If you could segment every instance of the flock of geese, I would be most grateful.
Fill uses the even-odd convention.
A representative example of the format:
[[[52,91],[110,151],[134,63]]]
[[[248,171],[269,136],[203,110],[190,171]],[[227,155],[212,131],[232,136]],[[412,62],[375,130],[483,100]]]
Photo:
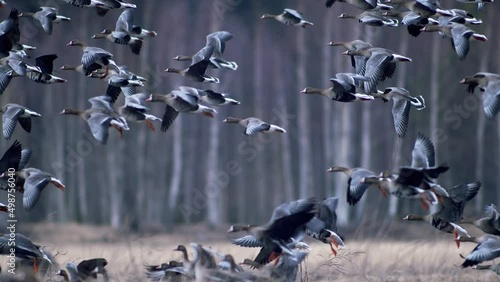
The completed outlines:
[[[310,248],[303,240],[306,235],[328,245],[334,256],[344,244],[343,237],[337,234],[336,209],[339,199],[332,196],[319,201],[314,198],[302,199],[282,204],[275,209],[268,223],[261,225],[232,225],[227,233],[246,232],[244,236],[232,239],[232,243],[242,247],[261,248],[257,256],[238,265],[230,254],[223,254],[198,244],[191,244],[195,256],[190,259],[186,247],[180,244],[175,250],[182,253],[183,260],[170,262],[146,267],[146,276],[153,281],[169,280],[226,281],[295,281],[299,264],[305,259]],[[466,203],[475,197],[481,186],[480,182],[461,184],[449,189],[444,188],[437,183],[438,176],[450,169],[446,164],[436,165],[433,141],[421,134],[415,140],[411,165],[376,173],[367,169],[332,166],[327,172],[342,172],[348,176],[347,189],[347,202],[354,206],[368,189],[378,188],[384,196],[390,195],[401,198],[419,200],[427,211],[432,204],[436,212],[424,215],[412,214],[406,216],[405,220],[422,221],[443,232],[452,234],[458,246],[463,242],[474,242],[478,245],[465,259],[462,266],[498,271],[498,265],[487,266],[478,264],[500,256],[500,216],[493,204],[486,208],[486,217],[475,220],[464,220],[463,213]],[[79,65],[65,65],[60,69],[79,72],[83,76],[107,82],[106,94],[89,98],[90,108],[83,110],[68,108],[61,110],[61,115],[77,115],[87,124],[95,139],[103,144],[107,143],[110,128],[114,128],[122,138],[129,129],[128,122],[143,123],[154,132],[156,122],[161,123],[161,131],[167,131],[180,113],[192,113],[214,118],[217,113],[216,107],[242,104],[238,101],[211,89],[182,86],[167,94],[143,93],[140,89],[147,80],[114,61],[113,54],[101,48],[87,45],[83,40],[73,39],[66,45],[78,47],[82,53]],[[388,87],[381,91],[377,89],[378,83],[392,77],[399,63],[412,62],[411,58],[360,40],[345,42],[331,41],[328,46],[340,46],[348,49],[342,54],[349,56],[355,73],[338,73],[331,79],[332,87],[324,89],[306,87],[300,93],[321,95],[338,102],[370,101],[378,98],[386,102],[391,100],[395,131],[399,138],[404,138],[408,127],[411,106],[419,110],[426,108],[423,96],[412,96],[409,91],[401,87]],[[470,39],[486,41],[486,36],[475,32],[468,26],[482,24],[481,20],[461,9],[442,9],[436,0],[390,0],[382,4],[374,0],[338,0],[355,6],[364,11],[359,15],[342,14],[339,18],[353,18],[366,25],[396,27],[403,24],[412,36],[418,36],[422,32],[437,32],[451,40],[453,48],[460,60],[465,59],[470,47]],[[4,92],[13,76],[41,84],[66,83],[65,79],[53,75],[53,65],[58,55],[49,54],[36,57],[34,65],[30,64],[28,54],[37,48],[22,43],[19,23],[22,17],[34,19],[49,36],[55,30],[54,24],[72,21],[51,7],[40,7],[39,11],[19,12],[14,7],[0,25],[0,95]],[[23,195],[23,207],[28,211],[34,209],[43,191],[50,183],[64,192],[65,186],[62,181],[42,170],[28,166],[32,151],[15,141],[0,160],[0,187],[4,190],[12,189]],[[132,54],[138,55],[144,42],[158,35],[155,31],[144,29],[133,19],[136,5],[119,0],[61,0],[71,5],[83,8],[95,8],[99,16],[105,16],[110,10],[123,9],[113,30],[107,28],[90,38],[108,40],[116,44],[128,46]],[[198,83],[220,83],[219,78],[207,74],[208,69],[237,71],[237,63],[224,58],[224,50],[234,35],[226,31],[215,31],[206,36],[206,44],[196,54],[175,56],[174,60],[190,63],[184,68],[166,68],[165,72],[176,74]],[[459,82],[468,86],[467,91],[472,94],[478,86],[483,95],[484,113],[489,118],[494,118],[500,108],[500,74],[480,72]],[[45,262],[52,264],[54,259],[24,235],[16,233],[15,256],[32,266],[24,269],[23,277],[16,281],[36,281],[39,265]],[[107,261],[102,258],[81,261],[78,265],[71,261],[56,273],[66,281],[83,281],[89,278],[110,279],[105,269]],[[14,103],[9,103],[1,107],[4,139],[10,140],[18,123],[27,133],[31,131],[31,119],[42,116],[35,111]],[[243,127],[245,136],[260,133],[286,133],[286,129],[254,117],[241,118],[226,117],[223,123],[236,123]],[[302,27],[314,26],[300,12],[287,8],[280,15],[264,14],[260,19],[274,19],[284,24]],[[159,118],[149,113],[148,102],[162,103],[165,107],[163,116]],[[5,234],[0,240],[0,254],[7,255],[11,253],[10,234]],[[471,237],[462,224],[473,224],[487,234],[481,237]],[[460,2],[477,3],[479,9],[491,0],[460,0]],[[9,213],[13,210],[12,203],[0,205],[0,210]],[[259,272],[246,272],[241,265],[257,268]],[[114,106],[123,92],[123,105]],[[336,0],[327,0],[325,5],[330,8]],[[9,276],[3,275],[2,279],[17,279]],[[5,1],[0,1],[0,6],[6,6]]]

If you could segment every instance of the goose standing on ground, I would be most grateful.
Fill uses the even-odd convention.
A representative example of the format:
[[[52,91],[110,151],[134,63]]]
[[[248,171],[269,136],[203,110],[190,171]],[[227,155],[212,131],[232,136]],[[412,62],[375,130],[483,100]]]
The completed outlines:
[[[458,56],[460,60],[464,60],[469,52],[470,46],[470,39],[474,39],[480,41],[487,41],[488,39],[485,35],[476,33],[476,32],[464,25],[459,23],[450,22],[449,24],[445,25],[431,25],[423,27],[420,31],[431,32],[440,32],[450,38],[452,42],[452,46]]]
[[[465,204],[476,196],[481,186],[481,182],[476,182],[474,183],[458,185],[448,191],[449,197],[445,197],[441,205],[440,210],[432,214],[424,215],[426,216],[410,214],[405,217],[404,220],[415,221],[421,221],[429,223],[435,228],[446,233],[452,233],[459,248],[458,234],[458,232],[469,236],[466,230],[458,224],[463,218],[463,213]]]
[[[366,70],[364,74],[369,80],[364,82],[364,89],[366,93],[375,93],[377,84],[381,81],[385,80],[385,78],[393,76],[396,70],[396,63],[401,62],[411,62],[412,59],[395,53],[387,49],[374,47],[372,48],[357,50],[349,50],[343,53],[344,55],[355,56],[362,56],[366,58],[365,66]]]
[[[372,100],[375,98],[373,96],[359,93],[356,93],[357,85],[361,85],[361,82],[369,80],[369,79],[363,76],[358,75],[354,74],[342,73],[338,73],[335,78],[330,79],[333,85],[332,87],[324,89],[320,89],[311,87],[307,87],[299,93],[306,94],[318,94],[327,97],[332,100],[340,102],[344,102],[365,101]]]
[[[135,9],[131,8],[126,8],[121,14],[118,19],[115,25],[115,31],[120,31],[125,32],[132,36],[142,39],[149,37],[157,37],[157,32],[145,29],[140,26],[134,24],[134,15]]]
[[[461,242],[474,242],[478,244],[466,258],[461,266],[464,268],[476,265],[486,261],[492,260],[500,256],[500,237],[493,235],[488,234],[480,237],[465,237],[459,236],[457,240]]]
[[[392,113],[394,125],[398,137],[403,138],[405,137],[409,121],[409,115],[411,106],[414,106],[417,110],[421,110],[425,108],[425,101],[423,96],[414,97],[410,95],[409,91],[403,88],[399,87],[388,87],[382,92],[378,92],[375,94],[371,94],[376,98],[382,98],[384,102],[388,102],[390,99],[393,102]]]
[[[128,121],[139,122],[143,122],[153,131],[155,131],[155,128],[152,122],[157,120],[161,122],[162,120],[156,116],[145,113],[150,109],[144,105],[145,101],[150,95],[143,93],[138,93],[133,95],[125,97],[125,104],[119,108],[119,114],[123,117]]]
[[[481,91],[483,92],[483,107],[485,114],[488,119],[493,119],[500,110],[500,74],[491,73],[485,72],[479,72],[471,77],[466,77],[459,82],[462,84],[467,84],[467,92],[473,94],[476,87],[479,86]]]
[[[355,205],[361,198],[365,192],[371,185],[367,183],[360,181],[365,178],[376,177],[377,175],[373,172],[369,170],[362,168],[356,167],[358,168],[350,168],[338,166],[331,166],[326,172],[342,172],[349,177],[347,184],[347,201],[349,205]],[[377,187],[376,185],[371,187]]]
[[[51,36],[53,28],[53,23],[58,23],[64,21],[70,21],[71,19],[67,17],[59,15],[57,9],[50,7],[40,7],[40,11],[34,13],[24,12],[19,15],[19,17],[31,17],[40,23],[45,32]]]
[[[62,191],[65,189],[65,185],[58,179],[54,177],[50,174],[35,168],[23,168],[23,169],[14,173],[16,177],[18,177],[24,180],[23,193],[23,206],[26,211],[31,211],[38,201],[43,190],[51,182],[54,186]],[[3,173],[0,178],[8,174]]]
[[[97,64],[104,68],[105,67],[111,64],[117,67],[116,63],[112,60],[113,54],[101,48],[97,47],[92,47],[87,45],[83,42],[78,40],[71,40],[66,46],[77,46],[81,48],[83,52],[81,62],[84,69],[85,75],[90,75],[92,71],[96,70],[92,68]]]
[[[31,132],[31,117],[42,117],[39,113],[34,112],[23,106],[13,103],[9,103],[4,106],[0,111],[2,114],[3,134],[5,139],[8,140],[10,139],[15,129],[18,122],[25,131],[29,133]]]
[[[129,130],[126,120],[113,111],[111,102],[111,98],[106,96],[98,96],[87,100],[92,104],[91,108],[82,111],[68,108],[60,112],[60,114],[69,115],[77,115],[86,121],[95,139],[99,141],[102,144],[106,144],[109,135],[108,128],[113,127],[119,132],[121,137],[123,137],[123,130]]]
[[[312,25],[314,24],[310,22],[305,20],[302,13],[292,9],[286,8],[283,12],[282,14],[276,15],[265,14],[260,18],[263,19],[274,19],[286,25],[289,25],[300,26],[304,28],[308,25]]]
[[[342,42],[336,42],[332,41],[328,43],[328,46],[337,47],[335,46],[340,46],[344,47],[348,50],[354,51],[366,49],[374,47],[369,43],[361,40],[352,40],[354,41]],[[356,68],[355,69],[355,73],[359,75],[364,75],[365,73],[365,66],[366,60],[364,57],[351,55],[351,61],[352,67]]]
[[[476,220],[462,220],[461,223],[467,224],[471,224],[482,230],[485,233],[495,235],[500,235],[500,214],[494,205],[490,203],[490,205],[486,207],[485,212],[486,216]]]
[[[254,117],[250,117],[243,119],[231,117],[228,117],[222,121],[225,123],[236,123],[244,127],[245,127],[244,135],[252,135],[259,132],[266,133],[278,132],[279,133],[286,133],[286,130],[276,125],[265,122],[258,118]]]
[[[143,44],[143,40],[136,37],[130,36],[128,33],[120,31],[112,31],[108,29],[104,29],[101,33],[92,35],[91,39],[105,39],[116,44],[129,46],[129,47],[133,54],[139,55]]]
[[[24,260],[33,261],[33,268],[35,272],[38,272],[38,268],[40,263],[45,260],[51,264],[53,263],[49,258],[43,251],[40,246],[35,244],[27,237],[20,233],[15,233],[15,245],[11,247],[10,239],[13,234],[4,234],[0,239],[0,255],[11,255],[11,248],[15,249],[14,253],[16,257]]]
[[[297,232],[297,229],[300,228],[314,217],[316,201],[314,198],[309,198],[296,207],[290,214],[277,219],[272,219],[266,224],[261,226],[253,225],[233,225],[229,228],[228,233],[243,231],[247,232],[255,238],[263,246],[254,261],[260,264],[266,264],[281,256],[282,253],[293,254],[291,250],[286,246],[286,242],[290,240]]]

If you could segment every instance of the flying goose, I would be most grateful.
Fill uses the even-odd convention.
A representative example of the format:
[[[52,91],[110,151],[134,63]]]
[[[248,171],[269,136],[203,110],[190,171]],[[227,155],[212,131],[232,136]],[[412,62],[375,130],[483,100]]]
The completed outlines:
[[[366,49],[374,47],[369,43],[361,40],[352,40],[354,41],[342,42],[336,42],[332,41],[328,43],[328,46],[337,47],[335,46],[340,46],[344,47],[348,50],[354,51]],[[355,73],[359,75],[364,75],[365,73],[365,66],[366,60],[364,57],[351,55],[351,61],[352,67],[356,68],[355,69]]]
[[[377,0],[327,0],[325,4],[327,6],[326,7],[330,8],[336,1],[341,2],[347,3],[356,7],[357,8],[365,11],[380,8],[387,9],[391,9],[392,7],[378,2]]]
[[[373,96],[359,93],[356,93],[356,89],[358,85],[360,85],[362,81],[367,81],[368,79],[366,77],[354,74],[342,73],[338,73],[335,78],[330,79],[333,85],[332,87],[324,89],[320,89],[311,87],[307,87],[300,92],[304,94],[318,94],[327,97],[332,100],[340,102],[344,102],[365,101],[372,100],[375,98]]]
[[[4,106],[0,111],[2,114],[3,134],[5,139],[8,140],[10,139],[15,129],[18,122],[25,131],[29,133],[31,132],[31,117],[40,117],[40,114],[30,110],[23,106],[13,103],[9,103]]]
[[[469,52],[470,46],[470,39],[475,39],[479,41],[487,41],[488,39],[485,35],[476,33],[476,32],[464,25],[459,23],[450,22],[446,25],[431,25],[423,27],[420,31],[431,32],[441,32],[448,37],[451,38],[453,48],[458,56],[460,60],[464,60]]]
[[[198,113],[208,117],[213,118],[217,111],[211,108],[199,104],[199,97],[196,91],[191,91],[187,88],[183,90],[174,90],[170,93],[165,95],[159,94],[151,94],[149,98],[146,99],[147,102],[161,102],[166,103],[166,107],[165,112],[162,118],[162,123],[161,130],[165,132],[171,125],[175,120],[180,112],[189,113]]]
[[[488,3],[492,3],[495,1],[493,0],[456,0],[459,2],[469,4],[476,4],[477,2],[477,10],[479,10],[483,9],[486,5]]]
[[[483,92],[483,107],[485,114],[488,119],[493,119],[500,110],[500,74],[491,73],[485,72],[479,72],[471,77],[466,77],[459,82],[462,84],[467,84],[467,91],[471,94],[473,94],[476,87],[479,86],[479,90]]]
[[[213,106],[236,105],[242,104],[238,101],[234,99],[227,97],[227,94],[223,93],[219,93],[209,89],[204,90],[202,89],[193,88],[191,87],[182,86],[178,87],[183,91],[194,91],[198,93],[199,99],[205,103]]]
[[[53,28],[53,23],[58,23],[64,21],[70,21],[71,19],[67,17],[59,15],[57,9],[50,7],[40,7],[40,11],[35,13],[25,12],[19,14],[19,17],[31,17],[40,23],[45,32],[51,36]]]
[[[150,96],[144,93],[138,93],[133,95],[127,96],[125,98],[125,104],[121,107],[119,109],[118,113],[128,121],[139,122],[143,122],[153,131],[155,131],[155,128],[152,122],[157,120],[161,122],[161,119],[153,115],[145,113],[150,109],[144,105],[145,100]]]
[[[465,259],[461,266],[464,268],[476,265],[486,261],[492,260],[500,256],[500,237],[493,235],[487,234],[480,237],[464,237],[460,236],[456,239],[461,242],[474,242],[478,244],[472,251]]]
[[[409,121],[409,115],[411,106],[414,106],[417,110],[421,110],[425,108],[425,101],[423,96],[414,97],[410,95],[409,91],[403,88],[399,87],[388,87],[382,92],[378,92],[375,94],[371,94],[376,98],[382,98],[385,103],[391,99],[393,103],[392,112],[395,130],[399,138],[404,138],[406,133]]]
[[[43,84],[47,84],[64,83],[68,81],[52,74],[53,72],[53,61],[59,57],[55,54],[49,54],[47,55],[40,56],[35,59],[35,67],[29,66],[26,70],[26,77],[33,81],[37,83]],[[15,72],[11,75],[14,77],[18,76]]]
[[[204,59],[193,64],[189,67],[185,69],[181,70],[173,68],[168,68],[164,70],[165,72],[176,73],[181,75],[194,81],[199,82],[219,83],[220,82],[218,78],[206,75],[205,72],[207,68],[210,63],[209,59]]]
[[[244,231],[248,232],[251,235],[263,246],[254,261],[260,264],[266,264],[281,256],[282,253],[293,254],[291,250],[286,246],[286,242],[290,240],[290,238],[296,234],[298,228],[300,228],[314,217],[315,213],[315,208],[316,202],[314,198],[310,198],[302,202],[287,215],[284,216],[277,219],[272,218],[267,224],[261,226],[253,225],[233,225],[228,229],[228,233]]]
[[[25,168],[31,156],[31,149],[26,148],[22,150],[22,145],[16,140],[11,146],[4,154],[0,160],[0,173],[3,172],[3,176],[0,176],[0,189],[5,190],[13,189],[17,192],[23,193],[24,180],[19,177],[15,177],[15,175],[12,169],[15,171],[21,170]],[[15,178],[14,187],[8,179],[13,177]]]
[[[368,93],[372,93],[376,92],[376,87],[379,81],[385,80],[385,78],[393,76],[396,70],[396,63],[401,62],[412,62],[411,58],[399,55],[387,49],[373,47],[371,48],[356,50],[349,50],[343,53],[344,55],[355,56],[362,56],[366,58],[365,66],[366,70],[364,74],[369,80],[364,82],[364,90]]]
[[[302,13],[292,9],[286,8],[283,12],[282,14],[276,15],[265,14],[260,18],[263,19],[274,19],[286,25],[289,25],[300,26],[304,28],[308,25],[312,25],[314,24],[310,22],[305,20]]]
[[[386,3],[388,3],[404,7],[416,14],[424,18],[429,18],[432,16],[437,14],[442,15],[452,15],[446,10],[440,9],[439,1],[435,0],[387,0]]]
[[[346,19],[355,19],[359,21],[360,23],[365,24],[371,26],[384,26],[397,27],[398,25],[398,20],[388,18],[383,15],[381,11],[366,11],[358,15],[353,15],[345,13],[342,13],[339,17],[339,18]]]
[[[218,31],[207,35],[206,40],[206,46],[209,46],[210,50],[213,50],[210,56],[209,60],[210,62],[209,67],[219,69],[228,69],[235,70],[239,67],[235,62],[226,60],[222,57],[225,50],[225,44],[233,37],[232,33],[225,31]],[[187,61],[191,60],[194,64],[197,61],[192,61],[199,53],[194,56],[179,55],[173,58],[174,60],[183,61]]]
[[[415,221],[421,221],[429,223],[435,228],[446,233],[452,233],[456,242],[458,248],[460,242],[457,240],[458,236],[458,232],[469,236],[466,230],[458,224],[463,218],[463,213],[465,204],[476,196],[481,186],[481,182],[475,182],[473,183],[458,185],[448,191],[449,197],[445,197],[440,209],[437,212],[423,216],[419,215],[410,214],[405,217],[404,220]]]
[[[488,234],[496,235],[500,235],[500,214],[494,205],[491,204],[486,207],[485,212],[486,216],[476,220],[462,220],[461,223],[467,224],[471,224],[482,230],[484,232]]]
[[[222,121],[225,123],[236,123],[244,127],[245,127],[244,135],[252,135],[259,132],[266,133],[271,133],[275,132],[282,133],[286,133],[286,130],[276,125],[265,122],[258,118],[254,117],[250,117],[243,119],[231,117],[228,117]]]
[[[355,168],[350,168],[338,166],[331,166],[326,172],[342,172],[349,177],[347,184],[347,201],[349,205],[355,205],[361,198],[365,192],[371,185],[367,183],[362,182],[362,179],[378,176],[373,172],[366,169],[357,167]],[[374,185],[371,187],[379,187]]]
[[[24,180],[23,193],[23,206],[26,211],[31,211],[38,201],[40,197],[41,193],[48,184],[51,183],[57,188],[64,192],[65,185],[58,179],[47,173],[35,168],[23,168],[23,169],[14,173],[16,177],[18,177]],[[0,175],[0,178],[8,174],[4,173]]]
[[[110,65],[114,65],[117,69],[118,67],[115,62],[112,60],[113,56],[111,53],[101,48],[88,46],[83,42],[79,40],[71,40],[66,46],[77,46],[81,48],[83,52],[81,62],[83,66],[84,71],[87,76],[91,74],[91,72],[95,70],[94,67],[96,63],[102,67]]]
[[[92,35],[91,39],[105,39],[116,44],[129,46],[129,47],[133,54],[139,55],[142,47],[143,41],[142,39],[132,36],[125,32],[121,31],[112,31],[108,29],[104,29],[101,33]]]
[[[100,0],[96,1],[101,3],[96,5],[97,14],[100,16],[105,16],[109,10],[118,9],[134,9],[138,7],[134,4],[125,2],[126,1],[118,0]]]
[[[121,14],[118,19],[115,25],[115,31],[120,31],[128,33],[128,34],[137,38],[143,39],[147,37],[157,37],[157,32],[145,29],[140,26],[134,25],[134,15],[135,9],[131,8],[126,8]]]
[[[113,127],[119,132],[121,137],[123,137],[123,130],[130,130],[124,118],[119,116],[112,108],[111,97],[105,96],[97,96],[88,100],[92,106],[84,111],[67,108],[60,112],[60,114],[67,115],[77,115],[86,121],[95,139],[99,141],[102,144],[106,144],[109,135],[108,128]]]
[[[12,8],[7,19],[3,20],[0,24],[0,53],[7,54],[14,49],[22,49],[22,44],[20,44],[20,40],[21,36],[19,25],[19,13],[16,8]]]
[[[33,270],[38,273],[38,267],[40,263],[44,260],[52,264],[52,262],[47,255],[43,252],[42,247],[34,243],[28,238],[24,235],[20,233],[16,233],[12,234],[4,234],[0,239],[0,255],[9,255],[13,252],[15,255],[15,257],[29,261],[33,261]],[[15,235],[15,245],[12,245],[11,240],[11,235]],[[14,252],[10,250],[14,248]]]

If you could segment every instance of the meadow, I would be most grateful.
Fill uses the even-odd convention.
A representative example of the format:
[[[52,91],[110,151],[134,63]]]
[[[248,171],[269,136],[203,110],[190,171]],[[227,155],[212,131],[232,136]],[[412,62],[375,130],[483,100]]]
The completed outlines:
[[[463,260],[460,255],[466,256],[473,248],[474,244],[463,243],[458,250],[450,234],[437,232],[422,224],[396,224],[388,227],[390,234],[382,234],[368,230],[350,232],[346,238],[346,246],[335,258],[331,253],[328,245],[317,243],[311,240],[305,240],[313,248],[301,268],[299,281],[440,281],[500,281],[499,277],[491,271],[480,271],[472,269],[463,269],[459,266]],[[113,281],[147,281],[144,270],[145,264],[157,264],[174,259],[181,260],[180,253],[171,251],[179,244],[188,244],[192,242],[198,242],[219,252],[232,254],[238,263],[245,258],[254,258],[259,249],[241,248],[231,244],[224,230],[213,231],[201,226],[188,226],[179,228],[172,234],[139,235],[106,227],[84,226],[73,224],[61,225],[50,223],[29,226],[31,238],[55,256],[59,265],[54,265],[52,269],[56,271],[67,262],[72,261],[78,262],[84,259],[102,257],[108,260],[107,268]],[[49,273],[45,277],[45,281],[62,281],[62,277]],[[1,258],[2,267],[6,262],[5,258]],[[401,227],[406,227],[404,233],[400,232]]]

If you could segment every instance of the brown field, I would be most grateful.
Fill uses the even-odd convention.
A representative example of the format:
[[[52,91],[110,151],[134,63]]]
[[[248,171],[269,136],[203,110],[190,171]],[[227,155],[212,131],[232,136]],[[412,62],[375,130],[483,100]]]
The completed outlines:
[[[361,240],[346,240],[346,249],[342,249],[337,257],[331,256],[328,245],[315,243],[309,240],[312,249],[301,272],[304,281],[451,281],[500,281],[494,272],[488,271],[479,271],[472,269],[461,269],[460,265],[463,260],[458,254],[466,255],[475,246],[471,244],[463,244],[459,251],[448,234],[439,234],[432,239],[424,240],[389,240],[385,239]],[[221,252],[233,254],[238,262],[245,258],[253,258],[259,250],[236,247],[229,243],[225,232],[221,231],[216,232],[197,226],[178,229],[175,234],[147,235],[133,235],[104,227],[94,227],[74,225],[59,225],[49,223],[29,227],[31,238],[53,254],[60,265],[73,261],[96,257],[106,257],[109,262],[107,268],[114,281],[146,281],[143,264],[156,264],[173,259],[180,259],[179,253],[171,251],[179,244],[188,244],[196,241]],[[60,277],[47,274],[45,281],[61,281]],[[2,268],[6,262],[5,258],[1,258]],[[418,227],[427,230],[426,226],[418,225]],[[38,238],[35,234],[44,234]]]

